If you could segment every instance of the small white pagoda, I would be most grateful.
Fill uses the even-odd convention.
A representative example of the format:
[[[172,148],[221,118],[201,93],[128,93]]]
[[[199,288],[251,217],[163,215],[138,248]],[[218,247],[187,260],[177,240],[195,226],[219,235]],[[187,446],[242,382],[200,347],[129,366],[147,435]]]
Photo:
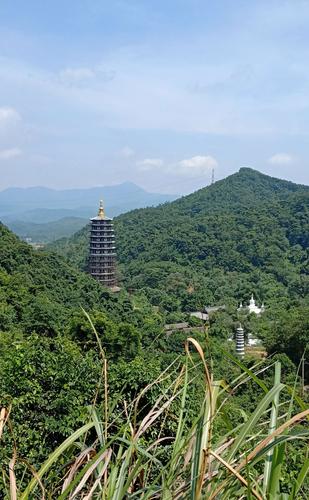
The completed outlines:
[[[242,302],[237,310],[240,311],[248,312],[249,314],[254,313],[257,315],[259,315],[265,311],[265,307],[263,302],[260,308],[256,304],[253,294],[252,295],[248,306],[243,306]]]

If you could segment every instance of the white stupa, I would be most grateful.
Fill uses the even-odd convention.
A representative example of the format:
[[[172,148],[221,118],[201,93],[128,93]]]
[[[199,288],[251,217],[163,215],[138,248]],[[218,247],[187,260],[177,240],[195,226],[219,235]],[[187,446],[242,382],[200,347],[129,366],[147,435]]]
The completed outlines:
[[[259,315],[264,312],[265,308],[263,303],[259,308],[256,304],[253,294],[252,295],[248,306],[243,306],[242,302],[241,304],[240,302],[240,308],[239,306],[238,311],[240,311],[247,310],[247,311],[249,314],[254,313],[257,315]]]

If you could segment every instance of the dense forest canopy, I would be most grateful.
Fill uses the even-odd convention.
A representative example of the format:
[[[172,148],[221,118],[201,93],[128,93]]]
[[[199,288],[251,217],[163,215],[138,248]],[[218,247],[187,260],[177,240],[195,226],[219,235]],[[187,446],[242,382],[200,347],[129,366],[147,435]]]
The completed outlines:
[[[95,306],[104,312],[108,309],[111,314],[122,315],[122,307],[119,300],[104,289],[88,275],[79,271],[67,263],[58,255],[46,252],[37,252],[28,245],[22,242],[4,226],[0,223],[0,292],[1,296],[0,329],[6,331],[15,326],[28,333],[34,331],[38,333],[57,334],[68,320],[68,315],[77,308],[84,307],[91,308]]]
[[[143,288],[153,304],[162,306],[165,310],[188,310],[224,301],[246,301],[253,291],[259,300],[269,303],[279,300],[286,304],[304,299],[308,293],[309,202],[309,188],[286,181],[275,179],[248,168],[242,168],[238,173],[190,195],[154,208],[135,210],[115,219],[119,262],[124,286],[136,289]],[[88,249],[88,227],[85,228],[69,239],[60,240],[51,247],[81,269],[85,267]]]
[[[259,335],[270,353],[285,352],[297,365],[308,342],[309,228],[309,187],[270,177],[248,168],[242,168],[239,172],[183,198],[157,207],[132,211],[115,219],[119,265],[124,287],[136,293],[142,292],[153,305],[171,322],[184,319],[184,312],[200,310],[206,305],[226,304],[235,320],[237,304],[241,301],[245,304],[253,292],[259,304],[266,303],[266,311],[257,323],[252,317],[247,326],[247,330]],[[86,227],[71,238],[60,240],[50,247],[61,254],[73,265],[85,270],[88,248],[88,228]]]

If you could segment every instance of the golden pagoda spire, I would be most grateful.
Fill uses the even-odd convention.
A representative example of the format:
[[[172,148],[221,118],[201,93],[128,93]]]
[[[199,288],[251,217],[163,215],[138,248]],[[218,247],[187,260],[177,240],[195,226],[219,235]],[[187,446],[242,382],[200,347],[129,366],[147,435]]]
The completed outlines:
[[[99,210],[98,213],[98,218],[99,216],[102,220],[105,216],[105,213],[103,204],[103,200],[100,200]]]

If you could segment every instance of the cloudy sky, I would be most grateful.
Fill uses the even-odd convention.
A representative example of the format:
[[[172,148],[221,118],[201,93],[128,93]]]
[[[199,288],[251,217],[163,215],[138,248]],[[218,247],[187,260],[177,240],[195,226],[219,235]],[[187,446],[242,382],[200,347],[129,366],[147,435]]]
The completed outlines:
[[[0,0],[0,187],[42,185],[59,188],[101,185],[132,181],[152,191],[184,193],[210,183],[212,167],[218,180],[244,166],[250,166],[269,174],[302,183],[309,183],[309,0]]]

